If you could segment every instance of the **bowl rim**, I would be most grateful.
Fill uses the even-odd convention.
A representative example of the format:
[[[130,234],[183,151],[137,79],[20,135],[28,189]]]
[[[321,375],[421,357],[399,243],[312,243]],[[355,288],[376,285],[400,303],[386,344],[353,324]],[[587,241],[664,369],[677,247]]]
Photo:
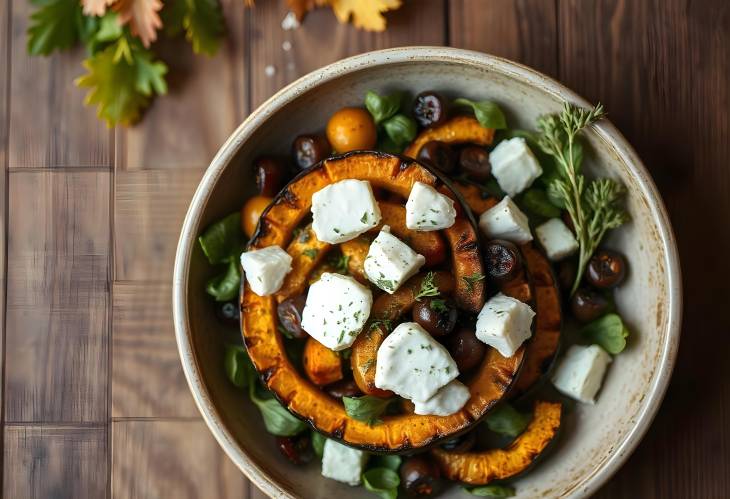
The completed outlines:
[[[187,292],[190,261],[203,211],[218,180],[246,140],[271,116],[300,95],[337,78],[366,68],[416,62],[447,62],[468,65],[504,74],[531,86],[535,86],[560,100],[583,106],[591,106],[586,100],[557,81],[527,66],[499,57],[475,51],[439,46],[410,46],[367,52],[337,61],[305,75],[281,89],[252,112],[229,137],[214,157],[196,189],[183,223],[175,257],[172,294],[175,335],[182,367],[195,402],[205,422],[218,442],[237,467],[266,494],[272,497],[296,497],[285,490],[241,448],[223,423],[202,379],[190,336],[190,326],[187,311]],[[668,280],[667,333],[660,355],[657,369],[642,407],[633,426],[611,454],[598,465],[593,473],[584,477],[567,492],[570,497],[585,497],[594,493],[623,465],[648,430],[662,402],[676,360],[680,336],[682,313],[681,271],[675,238],[666,208],[654,182],[633,148],[613,124],[605,119],[592,127],[597,136],[610,145],[620,160],[625,164],[646,198],[652,217],[657,223]]]

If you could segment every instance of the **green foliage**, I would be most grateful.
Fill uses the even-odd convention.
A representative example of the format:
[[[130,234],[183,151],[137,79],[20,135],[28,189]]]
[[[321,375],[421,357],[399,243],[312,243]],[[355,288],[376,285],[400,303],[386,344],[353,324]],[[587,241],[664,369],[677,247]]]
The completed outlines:
[[[495,433],[511,437],[516,437],[522,433],[527,427],[531,420],[531,415],[521,413],[507,403],[503,403],[491,411],[485,419],[485,422],[488,428]]]
[[[580,330],[580,334],[594,343],[599,345],[609,353],[615,355],[620,353],[626,348],[626,339],[629,335],[629,331],[624,324],[620,316],[614,313],[610,313],[589,323]]]
[[[372,116],[376,126],[395,115],[400,109],[403,98],[403,92],[396,92],[392,94],[381,96],[372,90],[367,92],[364,100],[365,106]]]
[[[414,119],[404,114],[396,114],[383,122],[382,126],[387,136],[394,145],[400,150],[413,141],[417,133],[417,125]]]
[[[516,494],[514,488],[505,485],[495,484],[489,484],[489,485],[470,487],[464,487],[464,490],[470,494],[475,496],[501,498],[512,497]]]
[[[379,467],[369,469],[362,474],[362,481],[365,488],[381,497],[381,499],[396,499],[398,495],[398,488],[400,484],[400,478],[398,474],[391,469],[383,467]]]
[[[84,22],[80,0],[36,0],[32,3],[38,7],[31,15],[27,35],[27,50],[32,55],[49,55],[55,50],[63,50],[71,48],[79,41]]]
[[[481,101],[477,102],[464,98],[459,98],[454,101],[454,105],[461,105],[471,107],[478,122],[485,128],[502,129],[507,128],[506,118],[498,105],[490,101]]]
[[[384,413],[392,399],[384,399],[368,395],[359,397],[343,397],[342,399],[347,415],[357,420],[365,422],[371,425],[379,424],[381,422],[378,418]]]

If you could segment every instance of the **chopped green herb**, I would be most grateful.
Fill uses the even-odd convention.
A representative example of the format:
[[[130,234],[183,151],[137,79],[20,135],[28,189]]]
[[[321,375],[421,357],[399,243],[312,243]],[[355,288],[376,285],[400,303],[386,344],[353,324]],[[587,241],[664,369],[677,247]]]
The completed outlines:
[[[305,230],[301,230],[301,233],[299,234],[298,241],[301,243],[305,243],[309,241],[311,239],[311,235],[309,231]]]
[[[435,276],[433,272],[428,272],[422,282],[419,290],[414,297],[416,301],[420,301],[422,299],[420,298],[438,296],[440,293],[438,288],[434,281]]]
[[[318,249],[311,248],[303,251],[303,254],[313,260],[317,257],[318,253]]]
[[[395,289],[395,285],[394,281],[390,280],[382,279],[382,278],[376,280],[376,285],[381,289],[385,291],[394,291]]]
[[[443,313],[448,312],[448,308],[444,299],[432,299],[429,305],[431,309],[438,313]]]
[[[479,273],[475,273],[468,276],[463,276],[462,278],[465,282],[470,293],[474,290],[474,286],[476,283],[485,279],[484,275]]]
[[[364,224],[368,223],[368,214],[366,211],[361,218],[360,221]]]

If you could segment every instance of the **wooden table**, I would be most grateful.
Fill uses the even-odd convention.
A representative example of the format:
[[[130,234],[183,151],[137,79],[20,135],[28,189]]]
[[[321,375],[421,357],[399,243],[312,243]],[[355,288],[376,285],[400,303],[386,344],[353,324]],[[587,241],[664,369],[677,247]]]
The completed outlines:
[[[178,44],[162,43],[162,51],[171,68],[169,96],[157,100],[138,127],[108,130],[82,102],[83,94],[71,81],[81,72],[82,51],[31,59],[25,53],[25,34],[30,8],[25,0],[0,4],[0,189],[2,193],[0,246],[3,340],[3,491],[6,498],[233,498],[262,496],[236,470],[213,440],[195,408],[180,370],[173,335],[170,300],[171,272],[178,231],[191,194],[210,159],[229,133],[261,102],[286,83],[329,62],[367,50],[403,45],[450,45],[488,52],[523,62],[553,76],[591,100],[604,102],[614,122],[637,148],[664,195],[678,237],[683,266],[686,303],[682,345],[674,378],[660,413],[639,449],[599,496],[642,498],[730,498],[730,316],[727,312],[730,301],[730,4],[725,0],[695,2],[676,0],[413,0],[389,18],[388,32],[371,35],[337,24],[330,10],[310,14],[303,29],[285,32],[278,27],[285,11],[284,0],[259,0],[257,8],[245,11],[242,0],[223,0],[230,34],[220,54],[213,59],[195,58]],[[292,43],[291,51],[282,50],[284,40]]]

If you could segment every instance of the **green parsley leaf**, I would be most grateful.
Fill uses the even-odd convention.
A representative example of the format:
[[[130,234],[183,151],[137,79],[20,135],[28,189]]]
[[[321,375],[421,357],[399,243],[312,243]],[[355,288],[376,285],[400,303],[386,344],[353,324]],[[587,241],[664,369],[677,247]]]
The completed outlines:
[[[507,128],[506,119],[502,111],[497,104],[490,101],[481,101],[477,102],[464,98],[459,98],[454,101],[454,105],[462,105],[471,107],[475,114],[477,120],[484,128],[502,129]]]
[[[396,114],[382,123],[386,134],[395,145],[401,149],[414,140],[417,133],[417,125],[414,119],[402,114]]]
[[[358,397],[343,397],[342,400],[347,414],[354,419],[366,422],[372,426],[381,422],[378,418],[382,415],[392,400],[393,399],[385,399],[368,395]]]
[[[396,92],[392,94],[381,96],[372,90],[367,92],[364,100],[365,106],[372,116],[376,125],[393,116],[399,111],[403,97],[403,92]]]
[[[465,282],[469,291],[470,292],[474,291],[474,287],[476,283],[485,279],[485,277],[483,274],[475,273],[468,276],[463,276],[462,278]]]
[[[470,487],[463,487],[464,490],[474,496],[502,498],[511,497],[515,496],[515,491],[513,487],[496,484],[489,484],[489,485]]]
[[[370,491],[376,494],[382,499],[396,499],[398,495],[398,488],[400,484],[400,477],[396,472],[388,468],[372,468],[362,473],[362,481],[365,488]]]
[[[488,428],[495,433],[511,437],[516,437],[522,433],[527,427],[532,419],[531,415],[521,413],[508,404],[503,403],[491,411],[484,420]]]
[[[223,302],[231,300],[238,296],[241,282],[241,273],[237,258],[231,258],[226,270],[221,274],[215,276],[208,281],[206,285],[206,292],[210,295],[214,297],[216,301]]]
[[[83,21],[82,7],[80,0],[37,0],[32,2],[39,7],[31,14],[29,26],[27,32],[27,52],[32,55],[48,55],[55,50],[64,50],[72,47],[79,39]]]
[[[429,271],[426,275],[421,284],[419,291],[415,294],[414,299],[417,301],[421,301],[421,298],[438,296],[440,293],[438,287],[434,282],[435,276],[433,272]]]
[[[239,257],[244,244],[244,236],[241,227],[241,221],[240,212],[237,211],[210,225],[199,238],[199,243],[204,253],[208,259],[209,263],[214,264],[225,263],[232,257]]]
[[[614,313],[610,313],[589,323],[580,330],[580,334],[600,346],[609,353],[615,355],[620,353],[625,349],[626,343],[626,339],[629,335],[629,331],[624,324],[620,316]]]

